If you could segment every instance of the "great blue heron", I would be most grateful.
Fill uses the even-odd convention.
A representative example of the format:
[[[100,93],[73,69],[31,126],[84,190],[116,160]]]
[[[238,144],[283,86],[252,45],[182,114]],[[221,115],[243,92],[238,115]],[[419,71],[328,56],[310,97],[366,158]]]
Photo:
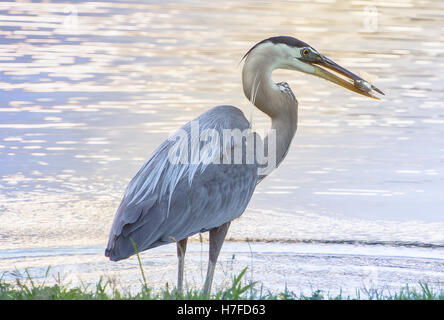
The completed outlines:
[[[250,128],[250,124],[241,110],[232,106],[216,106],[185,125],[179,130],[187,144],[178,144],[176,139],[168,139],[159,146],[130,182],[114,218],[105,255],[115,262],[135,254],[135,249],[142,251],[175,241],[177,245],[178,267],[178,291],[183,288],[184,259],[188,237],[200,232],[209,231],[209,260],[204,289],[205,296],[210,293],[216,262],[231,221],[243,213],[257,185],[270,171],[259,172],[262,164],[255,158],[251,162],[246,162],[248,137],[252,135],[257,138],[255,132],[237,142],[230,138],[229,143],[217,141],[227,130],[244,132]],[[274,69],[296,70],[323,78],[357,93],[377,99],[373,91],[383,94],[380,90],[321,54],[308,44],[289,36],[278,36],[266,39],[253,46],[244,56],[245,60],[242,72],[242,83],[245,96],[260,110],[270,117],[275,136],[275,148],[269,147],[270,133],[263,140],[257,139],[253,151],[256,156],[256,147],[261,145],[275,156],[275,168],[279,165],[286,155],[297,127],[298,103],[287,83],[274,83],[271,76]],[[210,129],[217,133],[211,139],[214,150],[205,156],[193,150],[202,148],[205,139],[193,138],[193,122],[198,124],[198,134]],[[187,155],[178,159],[187,161],[171,161],[171,155],[175,155],[179,149]],[[242,150],[240,163],[233,161],[233,156],[237,150]]]

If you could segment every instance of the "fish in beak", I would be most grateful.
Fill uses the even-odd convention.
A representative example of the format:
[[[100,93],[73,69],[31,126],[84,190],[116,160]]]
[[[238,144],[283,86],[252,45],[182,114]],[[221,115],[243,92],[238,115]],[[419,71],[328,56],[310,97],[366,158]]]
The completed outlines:
[[[316,60],[317,61],[309,61],[314,68],[314,75],[320,77],[337,84],[347,89],[368,97],[375,99],[380,99],[373,93],[376,92],[380,94],[385,95],[381,90],[355,74],[339,65],[330,59],[320,54]],[[330,70],[334,72],[330,72]]]

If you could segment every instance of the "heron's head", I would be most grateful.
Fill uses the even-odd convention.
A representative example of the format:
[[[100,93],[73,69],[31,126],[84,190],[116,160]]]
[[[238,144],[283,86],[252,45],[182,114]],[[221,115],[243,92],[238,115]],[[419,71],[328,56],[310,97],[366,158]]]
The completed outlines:
[[[247,52],[244,57],[248,59],[259,57],[268,56],[272,62],[271,69],[285,69],[296,70],[323,78],[350,90],[355,92],[375,99],[379,99],[374,94],[375,91],[384,95],[382,91],[355,74],[344,68],[323,55],[306,43],[290,36],[278,36],[266,39],[258,43]]]

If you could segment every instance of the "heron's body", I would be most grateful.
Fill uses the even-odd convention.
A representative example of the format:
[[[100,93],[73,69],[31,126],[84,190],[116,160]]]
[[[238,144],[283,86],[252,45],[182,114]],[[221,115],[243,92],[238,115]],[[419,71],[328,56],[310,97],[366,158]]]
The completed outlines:
[[[242,73],[242,83],[245,96],[260,110],[270,117],[272,134],[260,139],[256,133],[249,131],[250,125],[243,113],[234,106],[219,106],[211,109],[179,129],[186,144],[180,145],[187,155],[185,162],[171,162],[171,156],[178,150],[176,140],[168,139],[162,143],[130,182],[114,219],[105,255],[115,261],[127,258],[135,253],[134,243],[140,252],[173,241],[177,242],[179,262],[178,289],[182,289],[184,259],[187,238],[199,232],[210,231],[210,243],[209,262],[204,294],[209,292],[218,255],[231,221],[240,216],[247,206],[258,182],[280,164],[286,155],[296,131],[298,116],[298,102],[287,83],[274,83],[271,77],[273,70],[281,68],[296,70],[322,77],[358,93],[372,97],[371,89],[380,92],[378,88],[368,85],[369,91],[360,89],[365,81],[322,55],[305,43],[292,37],[273,37],[260,42],[248,51]],[[216,137],[224,137],[224,131],[247,132],[246,138],[237,142],[231,139],[219,141],[214,135],[210,140],[216,153],[211,152],[198,158],[205,139],[200,139],[201,135],[209,130],[216,133]],[[273,166],[264,171],[260,171],[264,166],[256,151],[263,146],[267,151],[269,158],[274,160]],[[334,70],[355,81],[354,84],[339,78],[319,66]],[[198,125],[198,138],[193,137],[193,122]],[[242,155],[241,161],[233,161],[236,150]],[[255,137],[252,149],[250,137]],[[250,161],[246,160],[251,153]]]
[[[117,212],[112,228],[106,253],[112,261],[126,258],[135,253],[131,238],[140,252],[160,245],[171,243],[172,239],[179,241],[199,232],[204,232],[220,226],[240,216],[245,209],[252,195],[258,180],[257,164],[215,164],[195,163],[173,164],[168,161],[168,153],[176,141],[166,139],[131,181]],[[216,130],[222,138],[224,129],[238,129],[242,131],[249,128],[249,123],[240,110],[232,106],[216,106],[195,119],[201,132],[208,128]],[[191,142],[191,121],[180,129],[187,133]],[[240,146],[229,146],[233,149]]]

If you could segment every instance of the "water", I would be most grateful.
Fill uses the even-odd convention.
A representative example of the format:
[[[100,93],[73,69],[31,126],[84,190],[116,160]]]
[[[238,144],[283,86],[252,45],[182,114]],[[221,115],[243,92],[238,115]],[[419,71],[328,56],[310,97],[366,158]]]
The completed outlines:
[[[275,81],[288,81],[298,99],[300,111],[299,129],[287,157],[279,169],[259,185],[245,214],[231,226],[219,265],[225,271],[216,277],[216,285],[222,285],[230,270],[237,271],[248,265],[254,269],[254,278],[274,289],[306,290],[310,287],[335,290],[341,287],[361,286],[363,282],[377,279],[379,284],[394,286],[423,281],[438,283],[443,281],[444,209],[444,59],[444,4],[440,1],[358,1],[324,0],[320,1],[227,2],[161,1],[42,3],[0,3],[0,260],[0,273],[28,267],[37,276],[45,272],[47,266],[94,281],[105,273],[118,277],[124,284],[138,284],[139,276],[135,259],[112,264],[102,256],[114,214],[126,185],[153,150],[174,130],[214,105],[233,104],[249,115],[250,107],[243,95],[240,80],[240,58],[256,42],[273,35],[289,34],[307,42],[333,60],[357,73],[364,72],[378,77],[375,84],[387,94],[381,101],[367,99],[322,80],[295,72],[279,71],[273,75]],[[142,254],[152,283],[175,282],[175,247],[168,245]],[[199,286],[207,254],[196,238],[190,243],[186,279]],[[258,128],[269,125],[267,119],[256,110],[253,121]]]

